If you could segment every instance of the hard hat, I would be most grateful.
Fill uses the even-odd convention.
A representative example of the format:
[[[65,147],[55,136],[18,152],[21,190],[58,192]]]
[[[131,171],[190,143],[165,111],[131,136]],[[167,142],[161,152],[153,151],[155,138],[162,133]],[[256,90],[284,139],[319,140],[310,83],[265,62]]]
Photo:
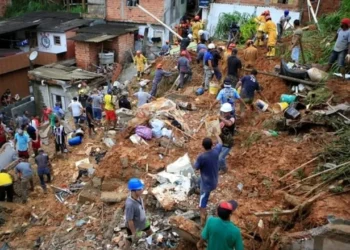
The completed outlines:
[[[197,96],[204,94],[204,92],[205,92],[203,87],[201,87],[196,90],[196,95],[199,95]]]
[[[181,51],[181,55],[180,53],[181,56],[186,56],[187,54],[185,50]]]
[[[350,26],[350,19],[348,18],[344,18],[341,20],[341,24],[346,24],[349,28]]]
[[[265,21],[270,20],[271,20],[271,16],[269,15],[268,14],[265,18],[267,20]]]
[[[199,37],[200,36],[205,32],[203,30],[199,30],[198,33]]]
[[[220,111],[225,113],[232,112],[233,110],[232,105],[229,103],[225,103],[221,106]]]
[[[289,10],[288,9],[284,11],[284,15],[287,16],[289,15]]]
[[[197,14],[194,18],[195,21],[196,19],[196,21],[200,20],[200,18]]]
[[[142,51],[138,50],[137,49],[136,54],[141,54],[141,52]]]
[[[191,39],[193,38],[192,34],[188,34],[188,38]]]
[[[160,63],[156,66],[157,69],[161,69],[163,65]]]
[[[208,46],[208,49],[215,49],[215,44],[214,43],[210,43]]]
[[[128,182],[128,189],[131,191],[135,191],[142,190],[144,188],[144,184],[141,179],[135,178],[131,178]]]
[[[236,44],[232,43],[230,43],[228,48],[231,49],[236,48]]]
[[[266,16],[269,15],[270,15],[270,11],[269,10],[265,10],[264,13]]]

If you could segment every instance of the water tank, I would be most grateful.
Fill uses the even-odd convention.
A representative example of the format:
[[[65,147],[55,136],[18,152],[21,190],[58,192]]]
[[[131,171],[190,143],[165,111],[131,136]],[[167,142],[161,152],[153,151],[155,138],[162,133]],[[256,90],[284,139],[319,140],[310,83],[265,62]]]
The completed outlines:
[[[107,53],[99,53],[99,57],[100,65],[113,64],[114,62],[114,52],[109,52]]]

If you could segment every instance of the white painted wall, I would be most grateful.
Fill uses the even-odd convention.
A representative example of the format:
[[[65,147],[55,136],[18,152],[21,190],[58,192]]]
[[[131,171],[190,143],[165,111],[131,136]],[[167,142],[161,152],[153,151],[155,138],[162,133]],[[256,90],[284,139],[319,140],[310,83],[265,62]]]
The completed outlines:
[[[38,47],[39,51],[44,52],[52,53],[56,54],[64,52],[68,51],[67,50],[67,43],[66,34],[64,33],[41,32],[40,32],[39,31],[37,35],[38,43]],[[54,40],[54,36],[56,36],[60,37],[60,45],[55,45]]]
[[[257,15],[257,16],[267,9],[269,9],[272,20],[277,24],[279,21],[281,16],[284,15],[284,9],[280,9],[273,7],[261,7],[244,5],[234,4],[225,4],[213,3],[210,5],[210,9],[208,17],[207,29],[212,36],[215,32],[215,28],[219,21],[220,13],[232,13],[236,11],[241,13],[245,13]],[[300,19],[300,12],[290,11],[291,20],[290,23],[292,24],[295,19]]]

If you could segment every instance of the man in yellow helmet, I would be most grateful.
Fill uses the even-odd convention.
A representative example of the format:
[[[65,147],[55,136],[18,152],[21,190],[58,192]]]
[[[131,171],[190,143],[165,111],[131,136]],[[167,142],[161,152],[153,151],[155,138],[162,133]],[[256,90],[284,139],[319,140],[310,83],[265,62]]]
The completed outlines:
[[[147,59],[142,55],[141,51],[138,50],[136,53],[136,56],[134,58],[134,64],[136,65],[137,71],[137,80],[140,80],[143,73],[145,69],[145,64],[147,63]]]
[[[274,57],[275,55],[275,48],[277,41],[277,27],[275,23],[272,20],[270,16],[266,16],[266,21],[265,28],[266,32],[268,35],[268,40],[267,44],[268,48],[268,51],[266,55],[268,57]]]
[[[266,16],[271,14],[269,10],[266,10],[259,16],[254,19],[258,26],[257,25],[257,30],[256,39],[254,45],[257,46],[264,46],[264,38],[265,30]]]

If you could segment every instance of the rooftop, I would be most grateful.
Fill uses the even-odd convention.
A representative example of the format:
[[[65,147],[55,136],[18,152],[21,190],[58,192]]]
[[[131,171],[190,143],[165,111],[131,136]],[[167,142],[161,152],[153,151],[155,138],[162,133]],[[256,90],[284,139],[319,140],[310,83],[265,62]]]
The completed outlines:
[[[28,28],[38,27],[39,30],[43,31],[60,32],[64,32],[70,29],[90,24],[90,21],[81,19],[80,14],[64,12],[47,12],[42,11],[36,12],[28,13],[18,17],[12,18],[6,20],[0,21],[0,34],[4,34],[9,33]]]
[[[79,29],[76,36],[69,38],[72,40],[86,42],[92,42],[96,43],[100,42],[134,31],[138,29],[136,26],[128,24],[122,23],[110,23],[106,24],[100,24],[92,26]]]

